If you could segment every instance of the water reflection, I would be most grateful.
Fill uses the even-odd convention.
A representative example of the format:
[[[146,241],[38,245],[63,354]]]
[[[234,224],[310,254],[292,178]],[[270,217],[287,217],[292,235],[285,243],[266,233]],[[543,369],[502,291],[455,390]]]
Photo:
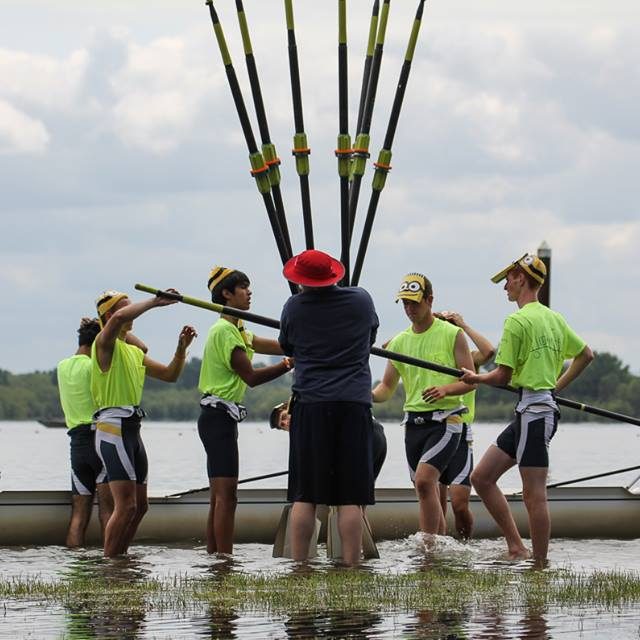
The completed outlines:
[[[362,639],[371,638],[377,635],[376,627],[382,624],[383,616],[372,611],[353,611],[349,612],[330,611],[326,612],[301,612],[292,614],[284,620],[284,627],[287,638],[295,639],[304,638],[343,638]]]
[[[121,594],[108,588],[116,584],[133,586],[147,577],[149,573],[142,560],[133,555],[123,556],[110,559],[105,558],[99,553],[80,552],[76,554],[61,572],[61,577],[70,583],[70,597],[65,605],[66,613],[65,619],[66,637],[73,639],[112,639],[133,640],[139,636],[145,622],[146,597],[132,588]]]

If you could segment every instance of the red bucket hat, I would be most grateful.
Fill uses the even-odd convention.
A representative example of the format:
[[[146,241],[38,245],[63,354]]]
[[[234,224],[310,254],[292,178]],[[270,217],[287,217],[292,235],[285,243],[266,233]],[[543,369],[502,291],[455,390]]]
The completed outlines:
[[[286,279],[296,284],[312,287],[323,287],[333,285],[342,279],[345,273],[345,268],[340,261],[321,251],[315,250],[306,250],[288,260],[283,269],[283,274]]]

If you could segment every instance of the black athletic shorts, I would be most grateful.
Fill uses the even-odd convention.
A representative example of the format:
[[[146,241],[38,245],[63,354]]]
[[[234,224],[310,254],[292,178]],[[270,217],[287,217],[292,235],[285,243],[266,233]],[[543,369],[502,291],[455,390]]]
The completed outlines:
[[[431,465],[442,473],[453,457],[457,449],[461,436],[463,425],[425,419],[423,424],[407,423],[405,427],[405,448],[407,461],[409,466],[411,479],[414,480],[419,463],[426,463]]]
[[[85,495],[90,496],[95,493],[96,485],[106,482],[106,476],[102,462],[96,451],[95,440],[95,432],[90,424],[83,424],[67,430],[70,440],[71,486],[73,495]]]
[[[238,431],[237,422],[230,417],[225,409],[207,406],[202,406],[198,422],[198,432],[207,454],[207,473],[209,478],[224,477],[237,478],[239,473]]]
[[[549,444],[557,429],[559,414],[551,409],[542,413],[534,413],[526,410],[523,414],[516,413],[514,419],[497,438],[496,444],[499,448],[516,461],[520,467],[549,467]]]
[[[467,441],[467,426],[463,424],[463,429],[458,446],[452,458],[447,466],[442,473],[440,479],[440,483],[446,485],[460,485],[471,486],[470,479],[470,475],[473,469],[473,458],[472,443]]]
[[[141,485],[147,484],[148,468],[148,461],[146,451],[140,435],[141,422],[139,417],[135,415],[127,418],[113,417],[99,417],[96,422],[96,449],[105,467],[108,482],[125,480],[129,480]]]
[[[288,501],[332,505],[361,505],[374,504],[374,489],[372,435],[372,416],[370,406],[355,402],[338,401],[310,403],[296,402],[293,407],[290,430]]]

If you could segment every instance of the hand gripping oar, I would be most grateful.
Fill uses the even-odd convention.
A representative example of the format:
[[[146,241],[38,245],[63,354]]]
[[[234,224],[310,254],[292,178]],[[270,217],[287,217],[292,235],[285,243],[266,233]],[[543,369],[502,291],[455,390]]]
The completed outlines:
[[[378,83],[389,11],[390,0],[384,0],[380,13],[375,47],[367,89],[367,97],[364,105],[361,128],[357,131],[357,135],[352,152],[350,202],[350,233],[353,233],[361,183],[369,153],[370,131]]]
[[[375,169],[372,186],[372,191],[351,281],[352,286],[356,286],[359,281],[381,192],[385,185],[387,175],[391,168],[392,146],[407,85],[418,36],[420,30],[424,5],[425,0],[420,0],[416,13],[397,87],[387,129],[383,147],[378,156],[378,161],[374,163]]]
[[[248,74],[262,142],[262,153],[265,163],[269,168],[268,174],[279,223],[288,257],[293,255],[280,186],[281,179],[279,167],[281,161],[271,140],[262,94],[255,58],[252,47],[246,16],[243,5],[242,0],[236,0],[236,6],[240,30],[242,37]]]
[[[158,289],[141,284],[136,284],[134,289],[156,295],[170,298],[188,304],[228,315],[273,328],[279,329],[280,325],[278,320],[254,314],[241,310]],[[462,370],[409,356],[377,347],[371,347],[370,352],[373,355],[434,371],[458,378],[465,374]],[[558,404],[566,407],[618,421],[640,426],[640,419],[556,396],[555,400]],[[518,393],[518,389],[508,386],[496,387],[510,392]]]
[[[287,261],[288,257],[282,232],[278,221],[278,217],[271,194],[271,185],[269,179],[269,168],[265,163],[262,154],[257,147],[246,108],[221,25],[212,0],[206,0],[209,9],[214,31],[225,69],[229,85],[249,152],[250,163],[252,168],[251,173],[255,178],[258,189],[262,196],[279,253],[283,264]],[[296,294],[296,287],[290,283],[291,292]]]
[[[288,41],[288,50],[295,131],[293,142],[294,147],[292,153],[295,157],[297,172],[299,176],[301,195],[306,249],[313,249],[314,245],[309,185],[309,159],[310,151],[304,127],[300,79],[292,0],[285,0],[285,7]]]
[[[339,134],[337,140],[337,145],[335,153],[338,159],[338,172],[340,180],[341,224],[341,261],[345,268],[345,274],[341,284],[348,285],[350,277],[349,254],[349,247],[351,238],[349,216],[349,177],[351,154],[351,140],[348,130],[348,66],[347,45],[346,0],[338,0],[339,21],[338,54],[339,98]]]

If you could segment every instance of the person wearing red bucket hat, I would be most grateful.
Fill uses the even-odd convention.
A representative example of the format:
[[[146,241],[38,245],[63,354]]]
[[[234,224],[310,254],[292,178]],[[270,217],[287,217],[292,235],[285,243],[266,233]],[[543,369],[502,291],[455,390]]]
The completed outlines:
[[[498,479],[508,470],[517,464],[522,478],[524,501],[528,516],[533,556],[540,564],[546,561],[550,535],[550,520],[546,490],[549,461],[549,444],[557,429],[559,414],[555,394],[573,381],[593,359],[593,352],[570,327],[560,314],[549,309],[538,301],[538,293],[546,277],[546,266],[536,255],[525,254],[491,278],[495,284],[506,278],[504,289],[509,300],[517,304],[519,310],[507,317],[495,360],[496,368],[481,375],[467,369],[461,379],[469,384],[478,383],[502,386],[510,383],[519,390],[519,400],[515,408],[515,417],[485,453],[471,476],[471,482],[506,538],[509,558],[516,559],[529,557],[530,553],[523,543],[505,497],[497,485]],[[572,361],[563,373],[564,360]]]
[[[341,262],[321,251],[315,250],[306,250],[288,260],[283,269],[283,273],[286,279],[298,285],[310,287],[327,287],[335,284],[343,278],[345,269]]]
[[[301,286],[301,292],[286,301],[281,314],[279,341],[285,354],[294,357],[296,365],[292,389],[294,396],[290,426],[288,500],[293,503],[290,522],[292,555],[295,560],[305,560],[315,524],[316,504],[338,506],[338,529],[341,541],[343,562],[350,565],[358,564],[361,556],[362,528],[362,507],[374,502],[372,437],[370,349],[375,340],[379,322],[372,299],[364,289],[357,287],[337,287],[345,272],[341,263],[326,253],[316,250],[307,250],[289,260],[282,270],[286,279]]]

